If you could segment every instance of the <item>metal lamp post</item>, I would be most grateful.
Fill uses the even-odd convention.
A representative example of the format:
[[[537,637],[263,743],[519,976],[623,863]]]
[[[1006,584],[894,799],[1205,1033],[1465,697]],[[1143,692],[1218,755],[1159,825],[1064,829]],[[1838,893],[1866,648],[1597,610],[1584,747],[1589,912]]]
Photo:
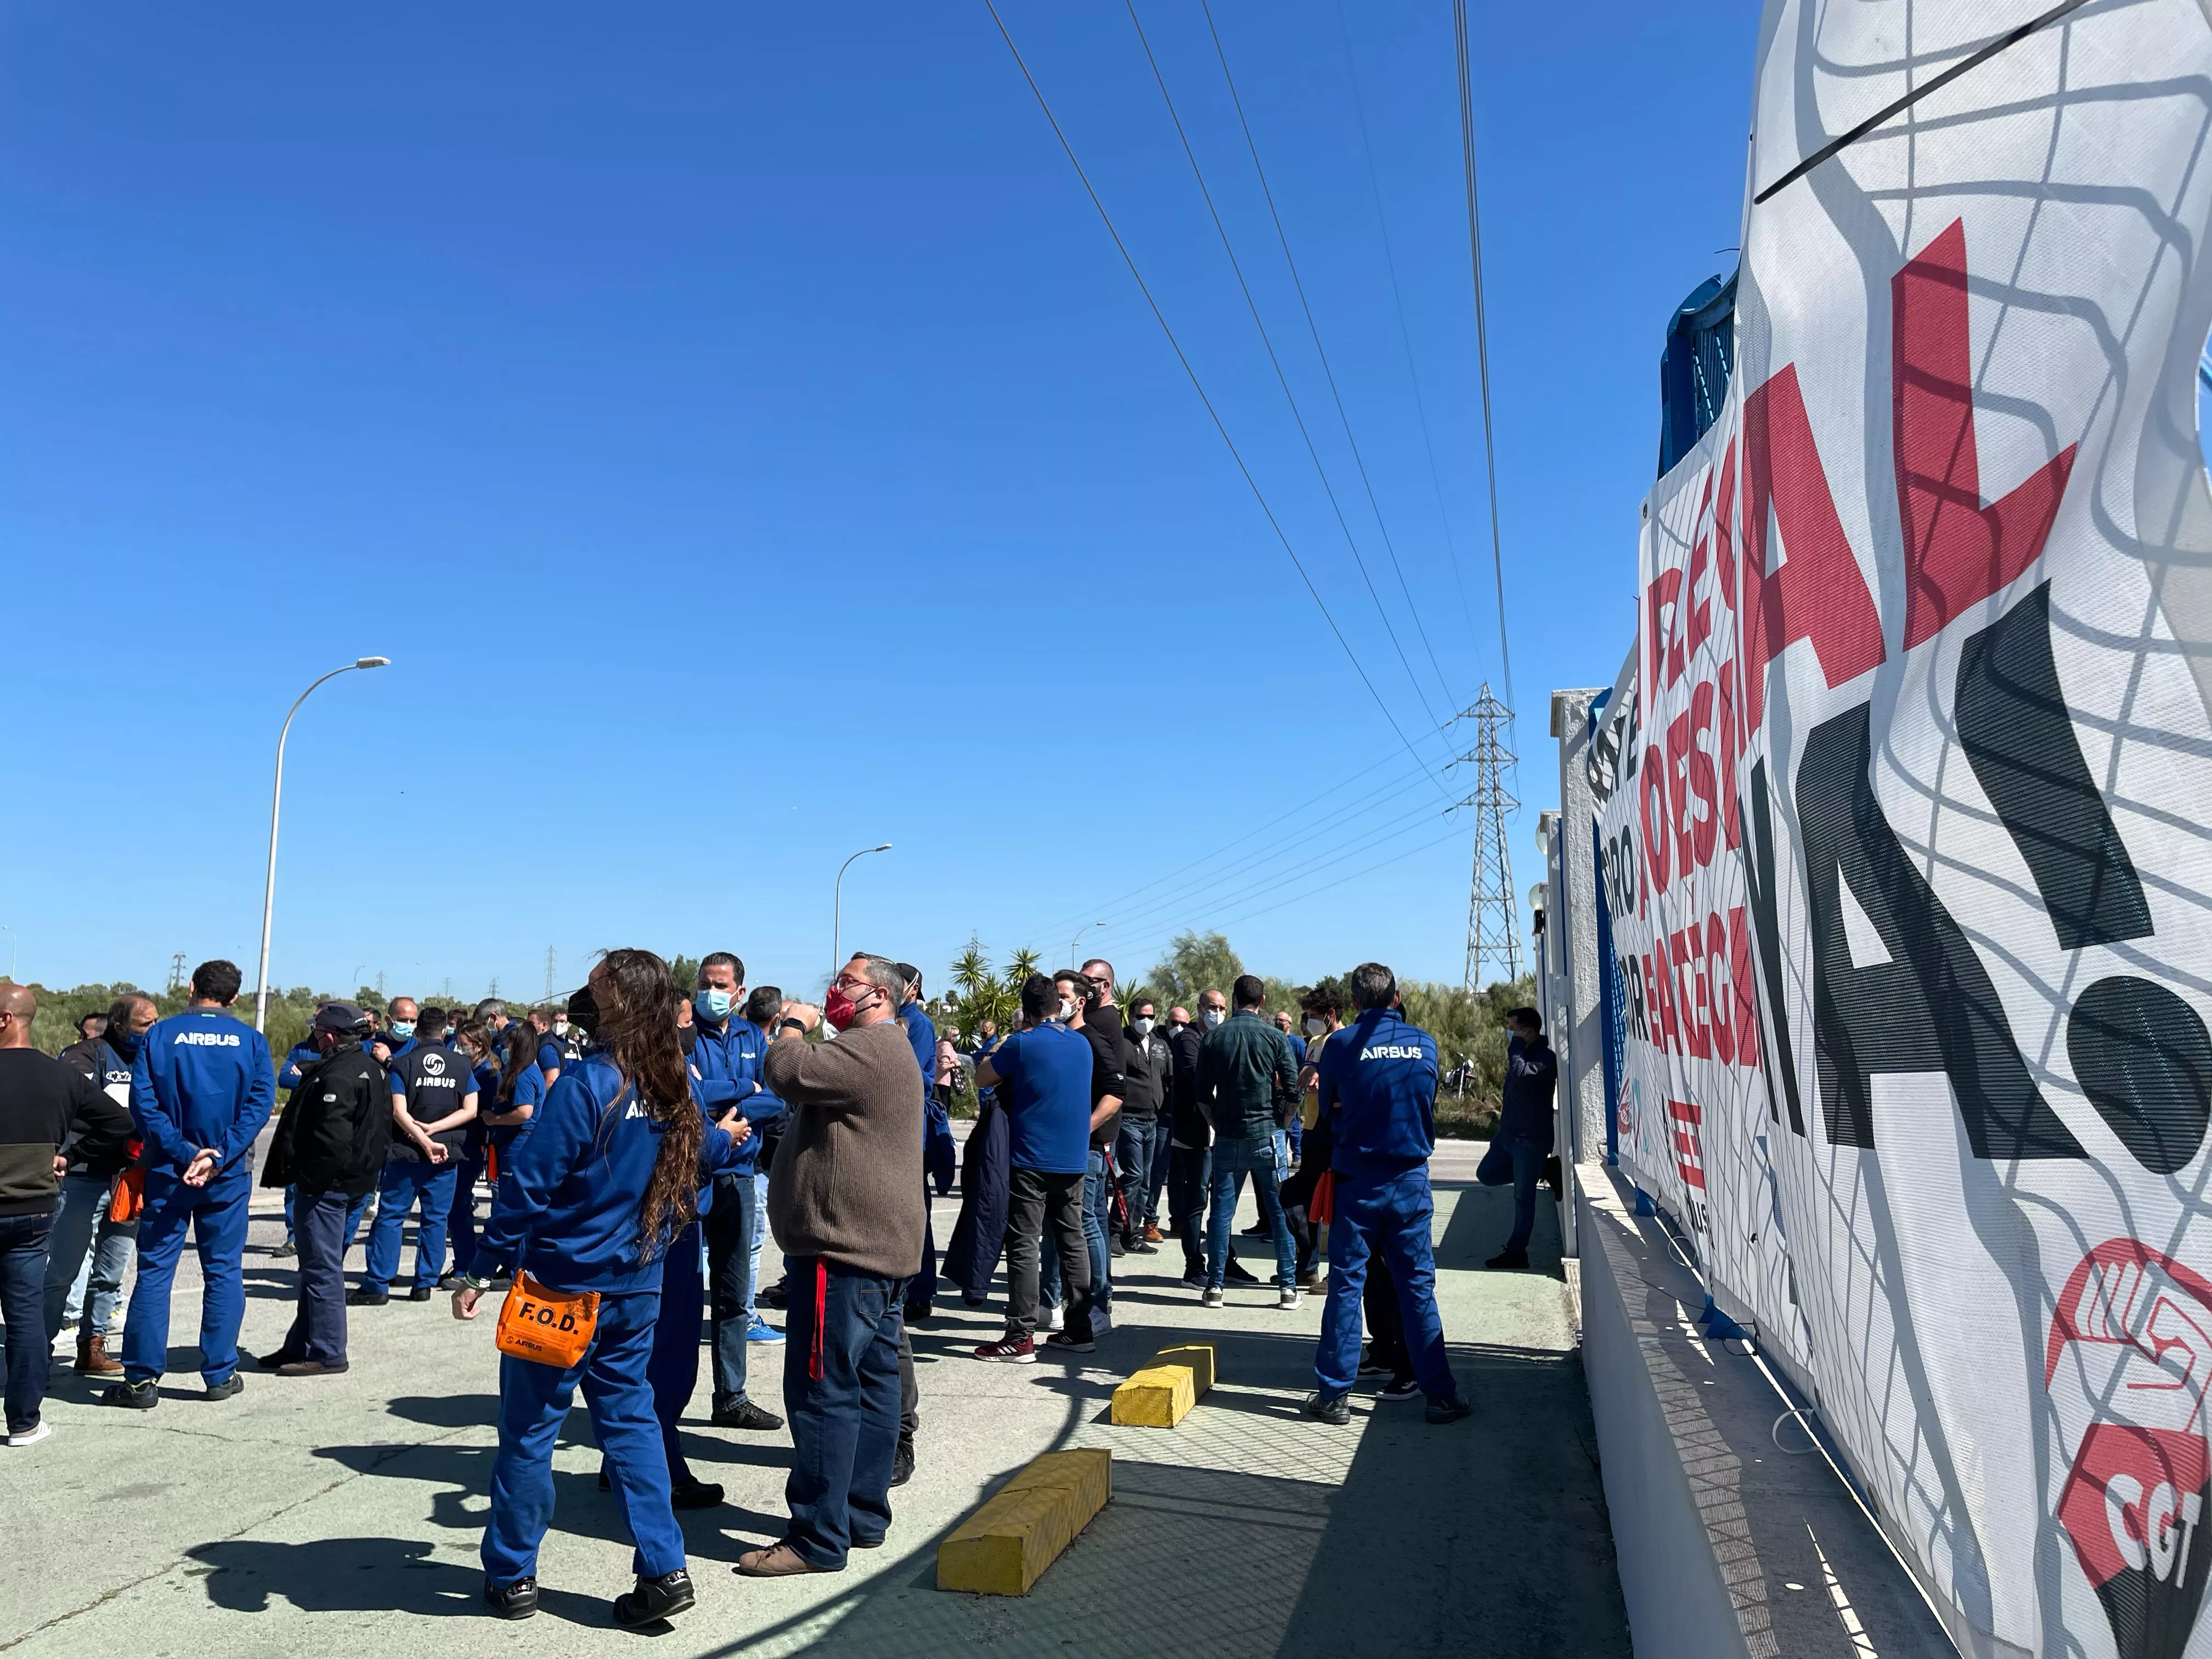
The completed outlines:
[[[840,867],[836,882],[833,898],[833,960],[830,980],[834,981],[842,963],[839,955],[842,928],[842,883],[845,872],[854,860],[867,854],[891,850],[891,843],[887,842],[872,848],[864,848],[849,856]]]
[[[1079,959],[1076,954],[1081,935],[1093,928],[1105,926],[1103,920],[1084,925],[1072,938],[1068,961],[1072,969],[1079,966]]]
[[[254,1024],[257,1030],[264,1030],[279,820],[285,746],[292,720],[308,696],[321,684],[343,672],[388,666],[390,659],[380,656],[367,656],[326,673],[310,684],[295,702],[281,729],[276,753],[267,869],[258,975]]]

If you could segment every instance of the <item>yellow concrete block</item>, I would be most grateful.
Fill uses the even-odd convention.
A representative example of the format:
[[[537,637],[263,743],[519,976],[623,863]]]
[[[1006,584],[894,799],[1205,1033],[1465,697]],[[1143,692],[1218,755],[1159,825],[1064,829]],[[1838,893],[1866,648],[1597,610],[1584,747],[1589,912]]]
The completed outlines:
[[[1193,1396],[1202,1397],[1217,1381],[1215,1348],[1211,1343],[1194,1343],[1163,1349],[1154,1357],[1153,1366],[1188,1365],[1193,1370]]]
[[[1022,1470],[939,1546],[937,1562],[937,1588],[999,1595],[1026,1595],[1050,1564],[1111,1498],[1111,1452],[1100,1448],[1043,1454]]]
[[[1194,1371],[1189,1364],[1158,1365],[1136,1371],[1115,1389],[1111,1401],[1110,1419],[1115,1425],[1174,1428],[1195,1404]]]

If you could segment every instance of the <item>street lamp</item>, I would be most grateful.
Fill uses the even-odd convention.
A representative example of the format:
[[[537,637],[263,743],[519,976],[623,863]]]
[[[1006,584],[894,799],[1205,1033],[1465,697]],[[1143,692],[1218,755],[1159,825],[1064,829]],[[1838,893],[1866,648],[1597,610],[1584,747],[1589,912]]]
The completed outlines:
[[[380,656],[364,656],[312,682],[294,702],[279,732],[272,796],[271,818],[254,1020],[257,1030],[265,1030],[265,1012],[268,997],[268,975],[279,818],[285,745],[292,720],[309,694],[326,681],[347,672],[380,668],[389,665],[390,659]]]
[[[839,952],[842,927],[842,881],[847,868],[860,856],[891,850],[891,843],[884,843],[876,847],[862,849],[849,856],[841,866],[837,875],[833,898],[833,960],[830,978],[833,982],[842,964]]]
[[[1081,934],[1093,928],[1106,926],[1103,920],[1082,926],[1072,938],[1068,960],[1072,969],[1079,965],[1079,959],[1076,954]]]

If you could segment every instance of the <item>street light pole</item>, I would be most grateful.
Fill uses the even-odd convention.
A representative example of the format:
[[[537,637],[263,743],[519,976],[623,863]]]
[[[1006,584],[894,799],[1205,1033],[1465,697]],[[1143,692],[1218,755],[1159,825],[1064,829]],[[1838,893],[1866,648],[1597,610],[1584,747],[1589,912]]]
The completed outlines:
[[[860,856],[891,850],[891,843],[884,843],[878,846],[862,849],[849,856],[840,867],[835,886],[833,900],[833,959],[830,979],[834,981],[842,964],[839,953],[842,928],[842,882],[847,868]]]
[[[276,754],[257,988],[254,1024],[257,1030],[264,1030],[276,855],[285,747],[291,722],[309,694],[328,680],[347,672],[380,668],[389,665],[389,658],[368,655],[323,675],[307,686],[292,705],[281,730]]]
[[[1079,959],[1076,954],[1081,934],[1090,929],[1107,925],[1103,921],[1097,921],[1080,927],[1071,939],[1069,963],[1072,969],[1079,966]]]

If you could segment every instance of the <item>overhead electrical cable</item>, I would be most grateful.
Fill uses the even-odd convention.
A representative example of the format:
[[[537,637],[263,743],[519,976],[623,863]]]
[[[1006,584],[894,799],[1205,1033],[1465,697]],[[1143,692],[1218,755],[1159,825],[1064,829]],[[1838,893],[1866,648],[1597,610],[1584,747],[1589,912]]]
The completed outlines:
[[[1460,705],[1443,671],[1412,593],[1356,439],[1261,159],[1255,140],[1229,65],[1208,0],[1200,0],[1221,68],[1296,292],[1359,477],[1417,631],[1447,705],[1455,708]]]
[[[1442,488],[1440,472],[1410,337],[1385,207],[1381,194],[1352,44],[1341,0],[1338,0],[1337,13],[1364,161],[1391,286],[1396,322],[1424,441],[1424,446],[1449,562],[1465,621],[1469,650],[1480,654],[1474,642],[1478,632],[1466,586],[1464,572]]]
[[[1465,0],[1454,0],[1454,10],[1466,208],[1468,227],[1487,481],[1500,652],[1500,666],[1508,710],[1514,708],[1502,565],[1490,369],[1486,341],[1486,315],[1479,213],[1469,38]]]
[[[996,9],[994,0],[984,0],[987,9],[1137,285],[1255,499],[1365,689],[1403,747],[1448,800],[1450,793],[1431,764],[1414,746],[1382,697],[1329,610],[1235,443],[1111,218]]]
[[[1124,2],[1212,222],[1313,465],[1387,634],[1421,703],[1433,722],[1441,718],[1430,702],[1382,602],[1329,479],[1241,266],[1152,48],[1139,21],[1133,0]]]

